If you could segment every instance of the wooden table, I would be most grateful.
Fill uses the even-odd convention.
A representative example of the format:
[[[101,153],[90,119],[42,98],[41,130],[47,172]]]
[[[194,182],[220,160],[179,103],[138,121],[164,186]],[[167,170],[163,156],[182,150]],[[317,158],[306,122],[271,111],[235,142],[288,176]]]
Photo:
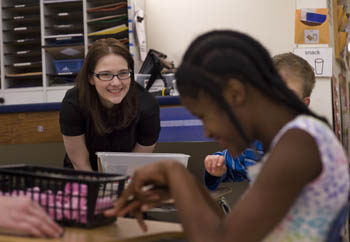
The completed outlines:
[[[148,226],[148,230],[145,234],[139,227],[135,219],[125,218],[118,218],[117,222],[110,225],[100,227],[92,229],[66,228],[63,237],[59,239],[43,239],[23,237],[0,235],[0,242],[50,242],[142,242],[153,241],[155,240],[169,238],[184,238],[184,234],[181,225],[177,223],[162,222],[154,221],[145,221]]]
[[[218,190],[213,191],[209,191],[209,192],[213,198],[217,201],[219,200],[223,197],[231,193],[232,191],[232,189],[228,187],[224,187],[220,186],[216,189]]]
[[[83,229],[68,227],[65,228],[64,237],[57,239],[43,239],[24,237],[14,236],[0,235],[0,242],[32,242],[36,241],[41,242],[105,242],[142,242],[153,241],[162,239],[177,238],[184,238],[184,234],[181,226],[179,223],[154,221],[149,220],[145,221],[148,226],[148,231],[145,233],[141,230],[135,219],[125,218],[118,218],[117,222],[109,225],[91,229]],[[231,189],[223,187],[215,191],[210,192],[213,198],[217,201],[232,191]]]
[[[169,200],[168,202],[161,205],[146,212],[147,219],[148,218],[153,220],[162,221],[173,222],[178,223],[179,221],[176,210],[175,205],[173,200]],[[225,196],[231,193],[232,189],[228,187],[221,187],[219,186],[217,190],[213,191],[209,191],[210,194],[216,202],[217,204],[223,211],[226,214],[230,212],[230,208],[228,203],[226,201]]]

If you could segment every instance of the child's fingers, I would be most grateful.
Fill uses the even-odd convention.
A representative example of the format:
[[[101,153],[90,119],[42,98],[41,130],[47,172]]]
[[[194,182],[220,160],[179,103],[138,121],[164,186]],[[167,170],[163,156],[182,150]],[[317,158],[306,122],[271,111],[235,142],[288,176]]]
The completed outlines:
[[[146,203],[148,204],[143,204],[141,207],[141,211],[144,212],[145,212],[153,208],[158,206],[160,204],[158,203]]]
[[[140,209],[141,203],[140,201],[135,200],[133,201],[132,201],[127,205],[118,211],[116,216],[122,216],[120,217],[124,216],[129,213],[132,213],[136,210]]]
[[[217,161],[216,165],[217,163],[217,167],[223,167],[225,164],[226,166],[225,159],[223,156],[219,156],[221,157],[218,157]]]
[[[216,160],[212,160],[211,165],[211,170],[214,172],[217,168],[217,160],[215,159]]]
[[[154,188],[154,189],[147,191],[143,192],[142,197],[143,198],[139,197],[138,198],[145,202],[158,202],[164,200],[166,200],[170,198],[170,194],[168,190],[169,189],[161,188]]]
[[[110,209],[105,211],[105,216],[121,216],[120,213],[120,211],[124,210],[128,205],[130,201],[133,196],[133,183],[132,183],[123,191],[122,195],[114,205],[114,208]]]
[[[147,228],[148,229],[143,217],[143,215],[141,211],[136,211],[134,214],[134,215],[136,218],[139,225],[143,231],[143,232],[147,232]]]
[[[204,161],[204,165],[206,170],[209,171],[211,168],[211,160],[210,156],[207,156]]]

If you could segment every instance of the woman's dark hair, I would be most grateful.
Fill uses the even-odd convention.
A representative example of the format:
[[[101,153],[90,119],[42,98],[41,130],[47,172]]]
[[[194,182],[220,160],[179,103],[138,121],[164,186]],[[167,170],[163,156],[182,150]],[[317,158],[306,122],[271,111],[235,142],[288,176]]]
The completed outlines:
[[[83,108],[92,118],[93,123],[97,133],[101,135],[112,132],[115,129],[120,129],[129,126],[130,124],[135,118],[137,114],[137,102],[134,77],[134,61],[129,51],[122,43],[115,39],[111,38],[101,39],[94,42],[89,49],[84,61],[83,65],[76,79],[76,84],[79,94],[79,101]],[[111,54],[118,55],[125,59],[128,64],[128,68],[132,71],[130,86],[127,94],[120,104],[116,104],[112,108],[108,109],[103,106],[95,87],[89,83],[89,79],[91,79],[96,66],[98,62],[101,58]]]
[[[258,42],[252,38],[242,33],[228,30],[218,30],[203,34],[193,41],[185,53],[182,63],[176,73],[177,87],[179,92],[182,97],[198,97],[199,93],[202,91],[211,96],[217,103],[218,107],[222,108],[227,114],[241,136],[249,145],[254,141],[247,137],[231,109],[229,105],[223,97],[223,92],[227,84],[229,79],[237,79],[245,83],[248,83],[278,102],[282,103],[294,110],[298,114],[305,114],[310,115],[327,122],[324,118],[320,117],[311,111],[287,86],[278,73],[267,50]]]

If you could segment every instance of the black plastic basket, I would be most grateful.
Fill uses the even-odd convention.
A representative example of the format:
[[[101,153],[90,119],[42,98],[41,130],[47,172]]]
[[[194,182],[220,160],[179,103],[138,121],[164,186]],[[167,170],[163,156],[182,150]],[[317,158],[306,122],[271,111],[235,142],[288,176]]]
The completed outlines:
[[[39,203],[55,221],[63,225],[70,226],[88,228],[94,227],[111,223],[115,221],[116,217],[105,217],[103,213],[107,209],[112,207],[114,202],[119,198],[124,188],[128,176],[95,172],[79,171],[71,169],[65,169],[26,165],[9,165],[7,166],[0,166],[0,195],[5,196],[27,196]]]

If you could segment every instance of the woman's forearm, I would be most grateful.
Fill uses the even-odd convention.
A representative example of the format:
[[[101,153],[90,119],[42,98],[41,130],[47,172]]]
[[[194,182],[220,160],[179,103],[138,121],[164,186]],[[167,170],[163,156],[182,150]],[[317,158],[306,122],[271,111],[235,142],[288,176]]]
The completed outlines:
[[[66,152],[73,165],[74,169],[79,170],[92,171],[92,168],[89,159],[89,152],[85,144],[85,137],[84,135],[76,136],[64,136],[63,134],[64,147],[65,145]]]
[[[67,152],[68,156],[71,161],[74,168],[74,169],[79,170],[92,171],[92,168],[89,159],[89,155],[88,151],[83,149],[79,150],[73,150],[69,148],[68,147]]]
[[[71,159],[74,169],[78,170],[91,171],[92,171],[92,168],[90,162],[87,160]]]

